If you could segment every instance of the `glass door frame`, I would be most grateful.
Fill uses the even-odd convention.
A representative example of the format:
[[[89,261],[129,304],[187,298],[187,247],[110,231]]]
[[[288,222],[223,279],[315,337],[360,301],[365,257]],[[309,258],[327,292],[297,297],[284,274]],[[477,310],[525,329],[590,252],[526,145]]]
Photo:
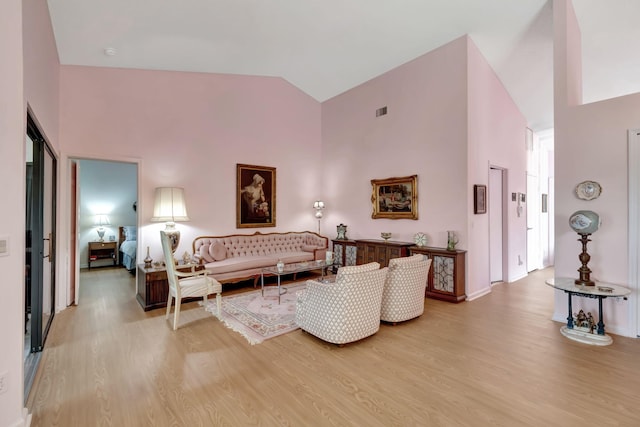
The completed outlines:
[[[42,352],[55,312],[56,280],[55,255],[56,241],[57,159],[53,151],[45,139],[32,117],[28,113],[27,122],[27,134],[33,143],[33,156],[31,200],[25,201],[30,204],[31,214],[31,224],[26,225],[31,231],[31,259],[29,268],[31,295],[31,352]],[[46,274],[50,280],[50,288],[45,291],[44,286],[44,278]],[[45,310],[50,314],[45,321],[43,313]],[[45,196],[50,203],[49,207],[45,205]],[[51,271],[44,271],[47,264]],[[43,307],[46,301],[48,307]]]

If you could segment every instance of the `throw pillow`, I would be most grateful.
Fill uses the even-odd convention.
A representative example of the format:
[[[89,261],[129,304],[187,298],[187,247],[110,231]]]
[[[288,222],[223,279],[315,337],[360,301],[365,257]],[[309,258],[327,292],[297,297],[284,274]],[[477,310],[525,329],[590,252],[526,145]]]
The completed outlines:
[[[216,244],[210,246],[209,251],[210,256],[213,257],[214,260],[219,261],[226,259],[226,248],[222,243],[218,242],[214,243]]]

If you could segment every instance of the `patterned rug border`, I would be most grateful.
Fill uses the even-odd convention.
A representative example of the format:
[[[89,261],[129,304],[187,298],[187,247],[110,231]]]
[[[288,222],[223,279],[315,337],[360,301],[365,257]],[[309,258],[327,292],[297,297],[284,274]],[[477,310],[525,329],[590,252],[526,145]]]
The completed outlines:
[[[298,329],[295,319],[295,310],[296,292],[306,288],[306,281],[281,286],[288,291],[281,295],[281,304],[277,307],[277,292],[275,286],[265,286],[265,296],[261,297],[261,289],[222,297],[222,313],[220,317],[216,316],[217,306],[213,299],[206,304],[205,309],[224,323],[226,327],[242,335],[251,345],[260,344],[266,340]],[[258,305],[268,313],[259,313],[250,309],[249,304],[254,306]],[[271,305],[280,311],[288,311],[286,314],[271,312]]]

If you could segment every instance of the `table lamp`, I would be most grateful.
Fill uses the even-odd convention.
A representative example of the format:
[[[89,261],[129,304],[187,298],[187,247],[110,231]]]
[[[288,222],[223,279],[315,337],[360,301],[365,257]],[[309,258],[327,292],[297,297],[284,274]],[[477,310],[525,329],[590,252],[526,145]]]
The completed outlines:
[[[320,234],[320,227],[321,219],[323,215],[323,212],[322,212],[325,207],[325,206],[324,202],[318,200],[314,202],[313,207],[316,211],[315,212],[315,216],[318,220],[318,234]]]
[[[161,187],[155,189],[155,197],[154,212],[151,221],[156,222],[165,222],[165,232],[170,238],[172,252],[174,253],[178,246],[180,241],[180,232],[175,227],[175,222],[182,222],[190,220],[187,214],[187,212],[183,188],[167,187]]]
[[[94,223],[97,227],[97,233],[99,237],[99,242],[104,242],[104,238],[105,230],[104,225],[110,225],[110,222],[106,214],[98,214],[95,219],[95,223]]]

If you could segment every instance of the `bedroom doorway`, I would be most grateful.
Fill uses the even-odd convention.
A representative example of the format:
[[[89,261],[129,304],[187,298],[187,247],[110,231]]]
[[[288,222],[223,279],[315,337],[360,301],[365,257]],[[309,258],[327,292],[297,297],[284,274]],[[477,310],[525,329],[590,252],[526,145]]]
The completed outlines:
[[[139,162],[135,160],[129,161],[103,159],[69,158],[70,204],[70,237],[72,248],[71,253],[76,253],[71,259],[71,271],[75,272],[68,294],[72,299],[71,304],[78,304],[82,298],[80,286],[80,277],[83,272],[95,269],[122,268],[123,258],[127,258],[132,274],[136,274],[135,262],[138,249],[136,234],[138,223],[138,212]],[[130,257],[124,257],[120,249],[125,238],[121,232],[126,228],[130,231],[126,247],[131,248]]]

